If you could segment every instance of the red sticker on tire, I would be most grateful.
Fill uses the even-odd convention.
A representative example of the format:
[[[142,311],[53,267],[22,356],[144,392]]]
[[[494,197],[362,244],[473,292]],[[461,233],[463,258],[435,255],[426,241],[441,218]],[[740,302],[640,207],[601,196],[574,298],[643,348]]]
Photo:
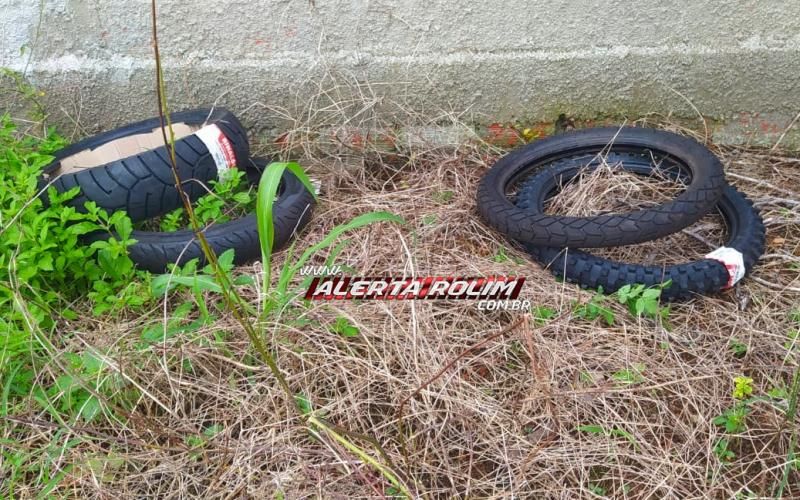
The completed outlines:
[[[203,142],[214,160],[217,167],[219,177],[223,176],[224,172],[236,166],[236,159],[232,143],[216,124],[211,124],[202,128],[195,133],[199,139]]]
[[[724,247],[720,247],[704,257],[716,260],[723,264],[728,272],[729,278],[723,289],[731,288],[744,277],[745,273],[743,254],[734,248]]]

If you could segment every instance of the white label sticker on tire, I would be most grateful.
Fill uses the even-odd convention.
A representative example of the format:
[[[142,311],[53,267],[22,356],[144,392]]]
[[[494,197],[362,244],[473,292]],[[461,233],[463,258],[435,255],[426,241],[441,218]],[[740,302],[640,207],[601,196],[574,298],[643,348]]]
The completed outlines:
[[[745,276],[745,268],[743,258],[743,254],[734,248],[725,247],[721,247],[706,255],[705,258],[716,260],[722,263],[726,268],[729,275],[729,279],[726,285],[723,289],[731,288]]]
[[[215,162],[218,172],[218,177],[222,179],[226,176],[228,171],[236,166],[236,159],[232,144],[219,127],[215,124],[211,124],[202,128],[195,133],[200,140],[204,143]]]

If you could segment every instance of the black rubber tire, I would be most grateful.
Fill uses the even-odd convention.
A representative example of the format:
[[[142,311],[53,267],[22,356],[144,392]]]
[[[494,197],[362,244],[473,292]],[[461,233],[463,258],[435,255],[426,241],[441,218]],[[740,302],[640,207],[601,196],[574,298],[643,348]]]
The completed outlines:
[[[168,149],[164,146],[106,164],[51,178],[58,170],[62,159],[84,150],[96,148],[114,140],[149,131],[161,125],[158,117],[131,124],[85,139],[56,152],[54,161],[44,169],[39,184],[42,189],[52,180],[55,188],[61,193],[78,186],[81,192],[68,203],[83,212],[86,201],[94,201],[100,207],[110,212],[124,210],[134,223],[166,213],[182,205],[174,180]],[[218,173],[216,165],[206,146],[195,134],[177,140],[175,144],[176,162],[184,190],[193,201],[207,191],[197,180],[207,185],[209,181],[217,179]],[[238,119],[230,112],[222,108],[192,110],[170,114],[172,123],[184,122],[190,125],[217,124],[232,144],[237,163],[244,163],[249,157],[249,145],[246,133]],[[44,195],[45,204],[49,201]]]
[[[155,273],[167,272],[169,263],[183,264],[197,257],[203,266],[207,261],[192,230],[182,230],[168,233],[134,230],[130,237],[138,242],[128,247],[129,255],[138,268]],[[283,175],[278,197],[273,206],[274,240],[273,249],[277,250],[286,245],[292,236],[306,225],[310,219],[315,202],[315,198],[295,175],[286,170]],[[231,248],[235,250],[234,263],[238,265],[258,259],[261,255],[256,214],[252,213],[241,218],[220,224],[212,224],[203,231],[208,242],[217,255]],[[247,171],[250,182],[257,184],[261,173],[268,164],[268,160],[256,159],[248,162]],[[94,235],[92,239],[97,240],[108,235]]]
[[[499,160],[482,179],[477,194],[478,211],[487,223],[512,239],[541,246],[576,247],[600,247],[621,246],[652,240],[670,234],[694,223],[711,210],[720,198],[725,183],[722,164],[709,150],[694,140],[668,132],[645,128],[624,127],[620,128],[594,128],[575,131],[540,140],[516,150]],[[692,178],[684,192],[671,201],[649,209],[620,214],[605,214],[589,217],[548,216],[533,206],[529,211],[520,210],[509,200],[507,192],[525,177],[543,166],[566,157],[591,161],[601,151],[646,153],[680,165]]]
[[[721,262],[711,259],[703,259],[685,264],[662,266],[628,264],[601,258],[580,250],[536,246],[527,244],[526,249],[534,259],[546,267],[555,275],[586,288],[596,289],[601,287],[605,293],[612,293],[629,284],[643,284],[649,287],[671,280],[671,285],[662,290],[661,300],[668,301],[687,299],[697,295],[705,295],[718,292],[728,283],[729,273]],[[729,237],[725,246],[737,249],[743,256],[746,275],[750,272],[765,249],[765,227],[758,211],[743,193],[730,186],[726,186],[716,207],[727,224]],[[524,211],[536,206],[538,212],[543,212],[546,199],[553,195],[561,184],[577,174],[584,167],[565,160],[554,164],[544,171],[528,179],[521,188],[517,200],[517,206]],[[621,164],[625,170],[642,175],[653,174],[650,160],[635,156],[615,155],[612,162]],[[682,174],[678,171],[667,169],[664,173],[674,178]]]

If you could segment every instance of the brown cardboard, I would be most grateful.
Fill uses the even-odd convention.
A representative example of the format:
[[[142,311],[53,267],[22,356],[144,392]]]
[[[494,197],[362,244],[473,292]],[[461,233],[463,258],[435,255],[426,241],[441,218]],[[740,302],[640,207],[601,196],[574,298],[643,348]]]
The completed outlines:
[[[95,167],[132,156],[142,152],[154,149],[164,145],[162,132],[160,126],[149,132],[129,136],[111,141],[93,149],[84,150],[62,159],[57,174],[64,174],[83,169]],[[189,125],[181,122],[172,125],[176,140],[183,138],[199,130],[200,126]]]

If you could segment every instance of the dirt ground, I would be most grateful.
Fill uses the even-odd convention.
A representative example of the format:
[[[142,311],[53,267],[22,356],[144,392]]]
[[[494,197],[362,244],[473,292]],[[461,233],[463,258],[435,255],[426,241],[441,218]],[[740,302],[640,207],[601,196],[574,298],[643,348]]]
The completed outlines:
[[[727,293],[670,305],[666,322],[636,317],[613,299],[604,302],[614,313],[614,324],[577,317],[573,303],[590,301],[594,293],[558,281],[513,244],[481,222],[475,208],[476,183],[501,152],[485,144],[466,143],[456,148],[416,148],[401,153],[304,151],[304,165],[323,183],[322,197],[310,226],[297,238],[298,249],[319,241],[333,227],[369,210],[387,210],[402,216],[406,224],[378,224],[353,232],[338,261],[358,275],[522,275],[528,279],[522,294],[536,309],[533,313],[479,311],[470,301],[400,302],[317,302],[285,311],[262,327],[292,390],[305,394],[316,414],[342,429],[374,459],[393,470],[413,494],[428,497],[601,498],[743,498],[773,496],[788,469],[784,497],[800,497],[800,465],[787,465],[792,438],[800,428],[786,419],[792,377],[798,369],[800,310],[800,155],[782,150],[712,147],[725,166],[729,180],[756,202],[767,225],[767,250],[752,274]],[[71,350],[101,346],[126,382],[140,390],[129,419],[108,416],[96,424],[60,426],[33,418],[15,424],[27,430],[29,447],[80,437],[80,445],[53,449],[51,470],[63,471],[60,494],[105,498],[264,498],[350,498],[392,496],[398,492],[379,473],[340,443],[317,436],[290,410],[291,406],[233,318],[221,312],[214,323],[143,350],[138,346],[143,328],[159,324],[181,298],[174,297],[143,315],[118,318],[114,323],[81,319],[63,327],[74,332]],[[624,249],[602,250],[608,256],[644,262],[697,260],[726,237],[720,217],[713,215],[671,238]],[[729,433],[714,420],[737,403],[732,394],[736,376],[752,377],[754,391],[742,431]],[[343,317],[359,330],[355,337],[336,334],[335,322]],[[257,308],[260,284],[244,291]],[[637,193],[620,173],[615,188]],[[236,272],[261,275],[258,262]],[[517,326],[481,345],[482,341],[519,320]],[[535,311],[553,311],[551,320],[537,321]],[[285,253],[277,256],[274,273],[278,272]],[[199,444],[187,438],[206,435]]]

